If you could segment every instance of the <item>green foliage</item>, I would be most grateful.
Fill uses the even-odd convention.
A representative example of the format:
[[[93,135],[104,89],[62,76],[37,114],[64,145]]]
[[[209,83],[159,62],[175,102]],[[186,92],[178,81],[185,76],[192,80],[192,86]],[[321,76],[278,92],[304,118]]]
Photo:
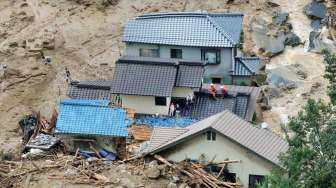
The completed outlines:
[[[9,161],[12,160],[13,156],[14,155],[10,152],[5,152],[1,150],[0,153],[0,157],[1,161],[5,161],[5,160]]]
[[[332,54],[328,51],[327,50],[323,50],[322,52],[324,55],[324,60],[326,64],[325,73],[324,77],[329,81],[328,92],[328,94],[330,98],[332,104],[336,105],[336,54]]]
[[[309,99],[303,111],[299,113],[298,117],[292,119],[288,125],[290,133],[287,137],[289,148],[287,152],[281,158],[283,169],[279,169],[268,177],[266,182],[258,187],[267,188],[276,188],[280,187],[295,188],[323,188],[336,187],[336,144],[335,140],[336,136],[336,114],[333,106],[320,101],[316,101]]]

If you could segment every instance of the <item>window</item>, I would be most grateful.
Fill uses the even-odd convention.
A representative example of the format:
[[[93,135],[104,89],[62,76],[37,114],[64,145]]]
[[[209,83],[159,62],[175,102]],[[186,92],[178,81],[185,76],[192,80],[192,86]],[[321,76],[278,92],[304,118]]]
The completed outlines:
[[[259,184],[263,182],[265,178],[265,176],[259,175],[249,175],[249,184],[248,188],[255,188],[257,187],[257,183],[259,183]]]
[[[140,48],[139,51],[139,56],[144,57],[159,57],[159,50],[157,49],[150,49]]]
[[[214,49],[205,49],[207,50],[202,50],[202,60],[206,61],[207,64],[219,64],[221,60],[220,59],[220,50]]]
[[[221,78],[212,78],[212,83],[215,84],[221,84]]]
[[[166,97],[155,97],[155,105],[160,106],[166,106],[167,102],[166,101]]]
[[[210,140],[215,141],[216,139],[216,133],[213,131],[209,131],[205,134],[207,135],[207,140]]]
[[[182,59],[182,49],[171,49],[170,52],[170,57],[173,58]]]

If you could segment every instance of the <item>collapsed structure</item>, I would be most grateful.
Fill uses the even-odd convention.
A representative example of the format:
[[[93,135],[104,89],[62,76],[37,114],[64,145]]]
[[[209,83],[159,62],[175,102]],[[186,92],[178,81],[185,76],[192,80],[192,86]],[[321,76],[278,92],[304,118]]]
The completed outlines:
[[[178,162],[187,159],[198,161],[210,161],[214,163],[220,163],[229,160],[238,160],[240,163],[229,164],[226,168],[236,180],[242,183],[244,188],[255,187],[256,183],[262,181],[266,175],[268,175],[275,166],[280,166],[279,159],[280,154],[287,151],[288,145],[286,141],[270,131],[256,127],[240,118],[229,111],[226,110],[222,112],[207,118],[185,128],[154,128],[151,139],[145,152],[152,154],[159,154],[169,160]]]
[[[55,133],[60,136],[60,137],[67,146],[67,150],[75,152],[78,148],[82,152],[88,155],[92,154],[96,155],[110,155],[117,156],[122,159],[126,157],[126,137],[128,136],[128,132],[125,121],[126,115],[125,110],[109,107],[110,101],[106,100],[79,100],[69,99],[67,100],[63,100],[60,104]]]

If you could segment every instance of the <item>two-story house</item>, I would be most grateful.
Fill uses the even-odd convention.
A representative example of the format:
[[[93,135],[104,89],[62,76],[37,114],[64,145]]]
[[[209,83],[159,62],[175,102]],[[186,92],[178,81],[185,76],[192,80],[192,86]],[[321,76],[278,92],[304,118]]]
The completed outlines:
[[[250,58],[246,57],[242,58],[238,57],[239,54],[240,38],[242,32],[243,18],[243,14],[225,13],[189,12],[180,12],[176,13],[163,13],[142,15],[130,20],[125,27],[122,41],[126,43],[126,49],[124,55],[131,56],[151,57],[160,58],[186,59],[206,62],[205,72],[203,80],[205,83],[226,84],[250,84],[252,77],[259,73],[259,59],[254,57]]]

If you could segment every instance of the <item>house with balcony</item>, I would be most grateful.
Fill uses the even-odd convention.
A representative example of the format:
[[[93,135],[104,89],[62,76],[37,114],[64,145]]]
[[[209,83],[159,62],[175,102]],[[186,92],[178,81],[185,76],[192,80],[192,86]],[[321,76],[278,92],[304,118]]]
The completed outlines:
[[[240,57],[241,54],[239,50],[241,36],[243,24],[243,15],[235,13],[209,13],[203,12],[187,12],[165,13],[159,13],[143,15],[130,20],[125,26],[123,36],[123,42],[127,45],[123,55],[132,56],[160,58],[185,59],[206,62],[205,70],[203,79],[204,83],[224,84],[245,85],[250,85],[254,76],[259,75],[259,66],[260,62],[259,58],[253,57]]]

